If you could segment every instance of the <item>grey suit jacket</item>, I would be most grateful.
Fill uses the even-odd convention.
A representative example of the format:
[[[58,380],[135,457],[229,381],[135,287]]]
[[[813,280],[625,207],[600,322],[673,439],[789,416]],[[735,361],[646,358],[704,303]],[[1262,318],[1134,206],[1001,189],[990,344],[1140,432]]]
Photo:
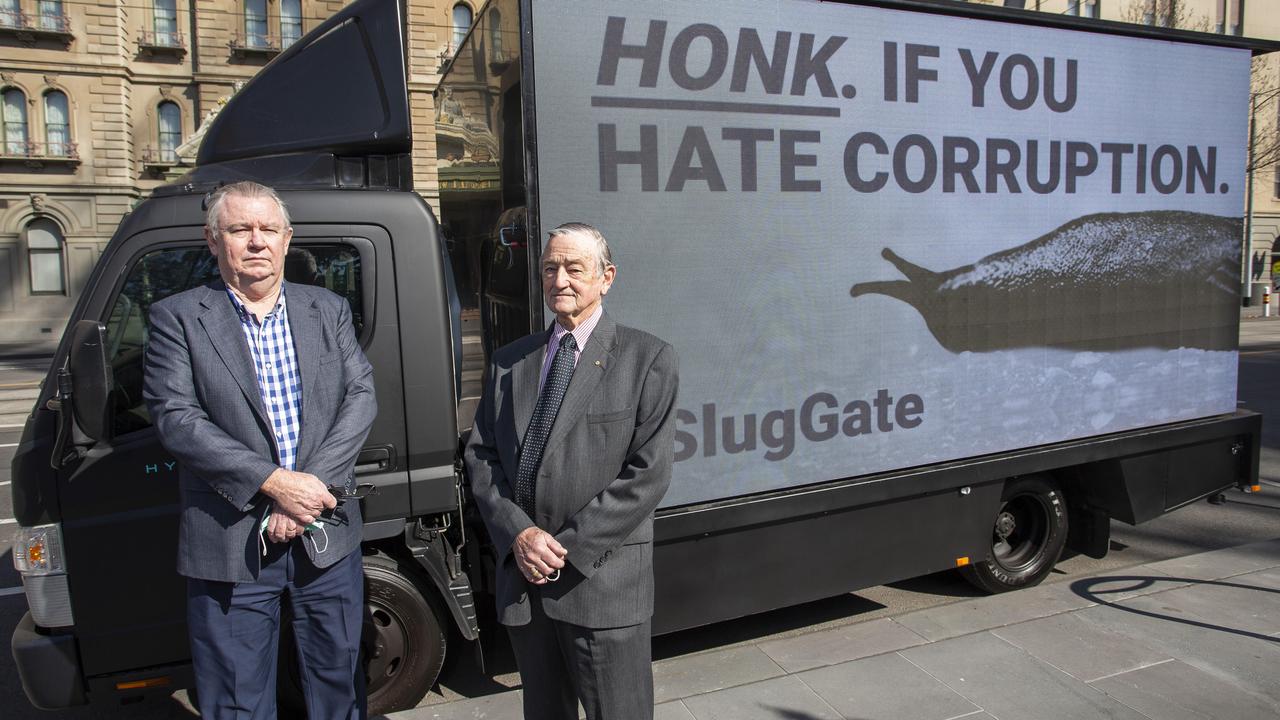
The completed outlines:
[[[259,525],[270,504],[258,488],[278,466],[271,424],[262,402],[250,351],[234,308],[221,281],[168,297],[152,306],[145,362],[144,397],[162,446],[178,460],[181,510],[177,570],[186,577],[232,582],[252,581],[260,571]],[[352,487],[355,460],[377,413],[371,368],[356,340],[347,301],[323,288],[286,283],[289,323],[302,382],[301,432],[295,469],[313,474],[326,484]],[[336,525],[326,525],[327,548],[324,535],[303,543],[317,567],[331,566],[360,545],[362,522],[358,500],[344,502]]]
[[[542,585],[537,594],[547,617],[590,628],[620,627],[645,621],[653,612],[652,536],[653,513],[669,485],[673,459],[677,360],[672,346],[649,334],[617,324],[605,313],[584,347],[547,442],[537,479],[536,518],[529,518],[514,502],[514,486],[521,444],[537,402],[540,374],[550,330],[523,338],[494,352],[465,456],[472,492],[499,554],[496,581],[497,607],[501,623],[518,626],[530,622],[529,590],[510,553],[515,536],[533,524],[549,532],[568,550],[567,564],[559,581]]]

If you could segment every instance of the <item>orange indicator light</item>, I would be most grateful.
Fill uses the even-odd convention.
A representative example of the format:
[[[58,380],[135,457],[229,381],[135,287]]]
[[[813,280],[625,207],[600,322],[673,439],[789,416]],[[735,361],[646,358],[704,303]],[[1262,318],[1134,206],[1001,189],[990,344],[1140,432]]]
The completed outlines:
[[[117,690],[128,690],[143,689],[167,686],[170,684],[170,679],[167,675],[162,677],[152,678],[136,681],[120,682],[116,684]]]
[[[970,560],[969,557],[960,557],[956,559],[956,566],[959,567],[965,566],[970,564]]]

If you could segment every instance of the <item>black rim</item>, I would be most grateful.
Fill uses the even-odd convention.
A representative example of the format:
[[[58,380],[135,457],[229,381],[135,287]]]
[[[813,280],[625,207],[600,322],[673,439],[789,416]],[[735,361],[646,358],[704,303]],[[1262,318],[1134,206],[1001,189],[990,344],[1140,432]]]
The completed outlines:
[[[409,643],[403,619],[390,608],[375,602],[369,602],[367,608],[365,637],[368,644],[366,648],[368,694],[373,695],[392,684],[405,665]]]
[[[1042,497],[1032,494],[1023,494],[1010,499],[1003,504],[996,518],[993,536],[993,558],[998,565],[1009,572],[1023,571],[1037,562],[1047,542],[1051,509]]]

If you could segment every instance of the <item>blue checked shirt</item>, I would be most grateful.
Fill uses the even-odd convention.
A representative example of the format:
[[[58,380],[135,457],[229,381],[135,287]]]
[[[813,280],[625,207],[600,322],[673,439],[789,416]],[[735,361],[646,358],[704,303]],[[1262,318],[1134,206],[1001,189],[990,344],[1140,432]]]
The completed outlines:
[[[283,285],[277,304],[260,323],[229,288],[227,292],[238,315],[254,362],[256,377],[262,400],[273,427],[278,465],[288,470],[294,470],[301,423],[301,381],[295,351],[288,320],[285,293]]]

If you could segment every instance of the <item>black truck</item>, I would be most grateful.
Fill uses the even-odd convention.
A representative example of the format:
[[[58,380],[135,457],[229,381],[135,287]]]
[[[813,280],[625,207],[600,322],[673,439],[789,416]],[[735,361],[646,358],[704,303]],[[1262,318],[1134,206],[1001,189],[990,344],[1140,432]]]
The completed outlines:
[[[414,189],[402,3],[357,0],[289,48],[234,96],[209,127],[193,171],[156,191],[121,222],[80,297],[13,461],[14,510],[21,529],[14,550],[30,609],[11,640],[26,695],[41,709],[114,701],[191,686],[182,578],[175,573],[176,466],[158,445],[140,394],[149,305],[217,277],[202,236],[205,195],[223,183],[249,178],[279,189],[295,222],[287,279],[324,286],[349,300],[357,334],[374,368],[380,412],[355,470],[375,491],[364,500],[369,694],[373,713],[413,707],[434,684],[445,657],[491,631],[492,551],[470,500],[461,455],[489,351],[546,325],[535,266],[545,229],[575,218],[599,225],[614,243],[620,271],[609,311],[674,343],[682,364],[674,481],[655,521],[656,633],[670,632],[955,567],[990,592],[1040,583],[1067,545],[1097,558],[1106,553],[1111,520],[1137,523],[1258,479],[1260,416],[1235,409],[1244,134],[1251,53],[1275,50],[1271,43],[945,2],[597,2],[498,0],[488,3],[443,73],[435,104],[440,219]],[[299,702],[289,672],[281,673],[283,705]],[[1150,66],[1166,67],[1177,82],[1151,81]]]

